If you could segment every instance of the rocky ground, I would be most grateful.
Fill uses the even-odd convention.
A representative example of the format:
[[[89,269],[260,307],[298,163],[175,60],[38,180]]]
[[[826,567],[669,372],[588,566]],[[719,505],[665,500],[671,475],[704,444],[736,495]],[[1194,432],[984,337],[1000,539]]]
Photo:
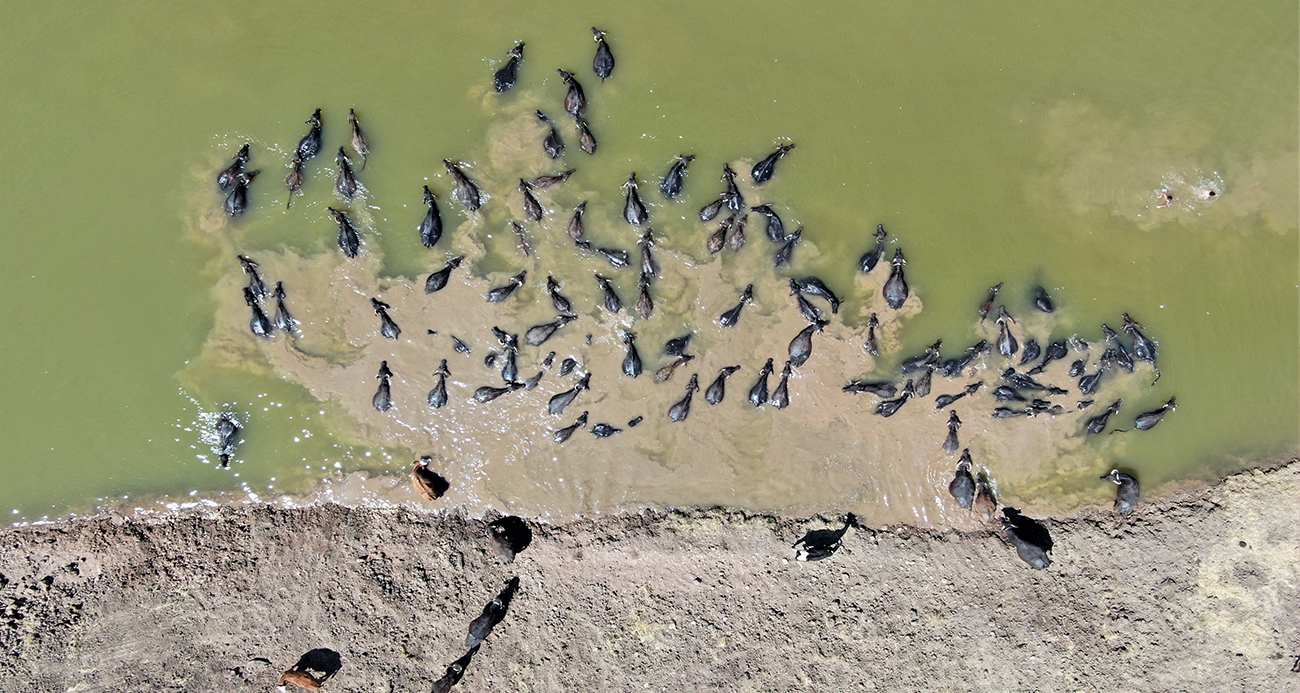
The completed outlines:
[[[305,653],[322,647],[338,653],[342,667],[323,685],[326,691],[424,691],[463,653],[467,625],[513,575],[522,583],[504,620],[485,642],[457,689],[465,691],[796,690],[1028,691],[1294,691],[1300,683],[1299,462],[1234,476],[1218,485],[1145,506],[1127,520],[1099,510],[1047,524],[1054,543],[1051,567],[1031,571],[996,533],[854,527],[837,555],[816,563],[797,563],[790,545],[810,529],[833,526],[832,521],[791,519],[715,510],[649,512],[559,525],[533,525],[533,544],[506,566],[492,552],[483,521],[450,514],[324,506],[292,509],[253,505],[128,518],[115,516],[0,531],[0,691],[266,691]]]

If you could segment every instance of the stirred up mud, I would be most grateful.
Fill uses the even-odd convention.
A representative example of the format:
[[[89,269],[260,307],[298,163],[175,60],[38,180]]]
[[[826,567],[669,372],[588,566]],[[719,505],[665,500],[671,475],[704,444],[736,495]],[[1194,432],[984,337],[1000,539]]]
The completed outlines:
[[[410,460],[428,453],[452,487],[440,503],[557,518],[650,506],[728,506],[783,513],[852,511],[871,522],[973,528],[980,521],[949,498],[946,487],[964,447],[1003,500],[1043,514],[1098,501],[1114,491],[1098,482],[1125,436],[1084,436],[1084,420],[1152,382],[1156,373],[1143,363],[1134,374],[1108,371],[1097,394],[1085,397],[1066,373],[1074,359],[1087,358],[1091,374],[1104,347],[1100,334],[1086,334],[1036,379],[1071,391],[1051,399],[1056,412],[1010,419],[995,419],[992,392],[1006,366],[1022,371],[1020,350],[1009,361],[991,350],[950,379],[935,371],[929,394],[910,399],[889,419],[875,413],[882,397],[842,391],[851,379],[890,380],[902,391],[908,378],[919,382],[925,371],[900,376],[901,333],[925,302],[915,289],[897,311],[887,306],[883,290],[895,251],[907,243],[891,237],[874,271],[830,288],[845,301],[836,314],[825,300],[807,296],[829,322],[812,336],[812,357],[790,372],[787,408],[751,405],[748,396],[765,361],[774,360],[766,389],[776,391],[793,339],[807,326],[789,286],[819,254],[816,229],[806,230],[788,265],[773,269],[779,245],[766,238],[762,216],[749,211],[744,246],[710,254],[706,243],[727,213],[705,224],[690,210],[660,206],[656,178],[639,171],[641,195],[651,202],[654,256],[661,272],[650,284],[654,312],[646,319],[637,312],[640,229],[625,223],[617,182],[595,191],[570,180],[534,193],[545,210],[541,223],[527,222],[518,180],[559,172],[538,145],[547,133],[525,98],[490,135],[487,158],[464,169],[491,197],[480,212],[469,216],[452,198],[448,176],[434,182],[446,228],[420,276],[388,276],[375,234],[416,231],[378,222],[371,207],[353,205],[363,252],[349,260],[332,243],[318,251],[260,252],[255,258],[267,283],[283,282],[298,331],[265,339],[252,335],[241,289],[246,280],[216,224],[196,223],[194,229],[229,257],[229,269],[216,281],[217,319],[191,374],[258,363],[336,407],[335,436],[351,443],[397,451],[393,460],[328,478],[331,499],[419,502],[404,479]],[[942,358],[957,357],[977,339],[997,340],[996,309],[982,322],[972,304],[969,322],[927,339],[943,339]],[[540,376],[535,388],[508,391],[490,402],[475,401],[479,387],[505,387],[503,349],[492,328],[519,336],[517,382]],[[577,316],[538,347],[525,343],[526,330],[559,317],[545,286],[553,275]],[[616,268],[600,254],[577,247],[566,231],[576,205],[586,200],[585,231],[593,246],[627,250],[631,265]],[[1018,342],[1061,340],[1052,314],[1025,313],[1009,327]],[[678,357],[662,354],[667,340],[689,334],[688,360],[662,383],[655,372]],[[732,161],[748,205],[778,204],[748,184],[753,160]],[[702,390],[727,366],[741,366],[727,381],[724,402],[709,405]],[[645,370],[635,379],[623,374],[626,332],[633,333]],[[548,413],[548,401],[590,376],[590,385],[559,416]],[[441,291],[425,293],[426,277],[455,257],[465,258]],[[447,403],[438,409],[427,402],[442,360],[448,362]],[[695,374],[700,385],[684,421],[667,415]],[[377,374],[384,362],[391,371],[391,409],[376,408]],[[718,316],[735,306],[749,283],[754,297],[733,327],[723,327]],[[695,161],[691,185],[710,186],[722,162]],[[382,301],[401,334],[386,339],[371,299]],[[960,416],[959,445],[952,454],[942,450],[952,410]],[[499,303],[484,296],[526,271],[523,285]],[[596,274],[609,278],[623,308],[609,312]],[[868,318],[878,316],[879,357],[865,351]],[[958,394],[977,381],[983,388],[940,411],[935,397]],[[561,444],[554,435],[586,412],[589,422]],[[337,229],[321,207],[320,234],[331,239]],[[598,423],[622,430],[606,438],[591,434]],[[1132,420],[1128,411],[1112,419],[1110,429]],[[578,364],[568,375],[559,374],[566,358]]]

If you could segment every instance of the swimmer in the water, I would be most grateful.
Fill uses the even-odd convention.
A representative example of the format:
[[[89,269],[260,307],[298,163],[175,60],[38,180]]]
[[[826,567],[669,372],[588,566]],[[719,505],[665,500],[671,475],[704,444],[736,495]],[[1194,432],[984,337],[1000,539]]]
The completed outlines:
[[[1206,200],[1213,199],[1218,193],[1214,189],[1207,186],[1203,186],[1197,190],[1197,194],[1201,199]]]
[[[1174,199],[1168,190],[1159,190],[1157,196],[1160,201],[1156,208],[1165,208],[1170,206]]]

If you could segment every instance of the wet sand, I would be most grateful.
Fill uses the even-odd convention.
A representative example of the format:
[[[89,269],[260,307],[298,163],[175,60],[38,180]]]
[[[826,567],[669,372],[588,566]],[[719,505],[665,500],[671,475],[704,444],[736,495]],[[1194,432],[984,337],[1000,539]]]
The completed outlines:
[[[1252,691],[1294,691],[1300,644],[1300,575],[1297,570],[1300,463],[1294,459],[1271,471],[1249,471],[1204,489],[1144,506],[1126,520],[1098,507],[1046,523],[1054,540],[1051,567],[1032,572],[995,533],[865,525],[850,529],[838,554],[818,563],[797,563],[789,546],[809,529],[839,526],[836,518],[800,519],[719,509],[643,513],[532,526],[533,544],[510,565],[502,565],[489,547],[484,522],[459,513],[318,506],[291,509],[255,504],[130,517],[115,515],[0,531],[0,690],[220,691],[269,689],[302,654],[319,647],[340,653],[342,666],[325,691],[424,691],[463,650],[467,624],[508,579],[518,575],[522,585],[506,616],[473,660],[458,690],[534,691],[585,690]]]

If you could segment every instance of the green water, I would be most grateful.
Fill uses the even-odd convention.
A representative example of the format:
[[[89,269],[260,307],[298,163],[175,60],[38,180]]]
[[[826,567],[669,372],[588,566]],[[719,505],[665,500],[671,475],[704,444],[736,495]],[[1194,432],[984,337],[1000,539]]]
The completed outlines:
[[[545,98],[554,117],[563,91],[553,68],[571,68],[587,86],[599,154],[567,156],[612,218],[628,170],[657,177],[676,153],[697,153],[684,203],[654,210],[660,219],[686,217],[717,194],[720,162],[765,154],[779,137],[798,142],[770,188],[821,251],[801,267],[843,288],[877,221],[906,247],[909,280],[926,305],[903,334],[909,352],[941,336],[957,345],[971,338],[969,316],[989,285],[1007,281],[1007,307],[1024,313],[1029,286],[1042,281],[1058,299],[1064,328],[1092,334],[1127,310],[1160,342],[1161,380],[1129,413],[1177,396],[1181,408],[1156,430],[1115,449],[1116,462],[1137,469],[1148,483],[1205,476],[1297,449],[1300,336],[1297,233],[1298,21],[1295,3],[1256,3],[1226,13],[1220,3],[1193,3],[1160,10],[1123,3],[1041,3],[1006,13],[948,3],[807,4],[581,4],[564,8],[504,3],[358,5],[227,3],[24,3],[8,8],[0,107],[7,128],[0,179],[7,215],[0,274],[3,302],[0,508],[16,521],[89,510],[106,499],[298,489],[337,470],[382,468],[386,453],[335,441],[335,413],[252,363],[246,371],[187,371],[213,327],[213,285],[233,260],[224,247],[205,242],[195,222],[220,203],[211,179],[241,141],[253,141],[253,207],[231,234],[240,251],[321,251],[333,243],[321,157],[302,203],[284,211],[283,164],[313,108],[326,109],[326,155],[343,142],[347,107],[362,113],[374,154],[363,174],[388,273],[414,275],[430,265],[411,228],[421,215],[419,188],[428,178],[447,190],[441,158],[484,158],[491,126],[513,99]],[[215,473],[196,434],[203,416],[224,404],[258,416],[234,473]],[[497,62],[518,39],[529,42],[517,92],[500,99],[486,89]],[[604,86],[590,72],[592,24],[609,30],[619,66]],[[1174,207],[1155,210],[1153,191],[1182,177]],[[1202,181],[1221,187],[1210,203],[1185,195]]]

